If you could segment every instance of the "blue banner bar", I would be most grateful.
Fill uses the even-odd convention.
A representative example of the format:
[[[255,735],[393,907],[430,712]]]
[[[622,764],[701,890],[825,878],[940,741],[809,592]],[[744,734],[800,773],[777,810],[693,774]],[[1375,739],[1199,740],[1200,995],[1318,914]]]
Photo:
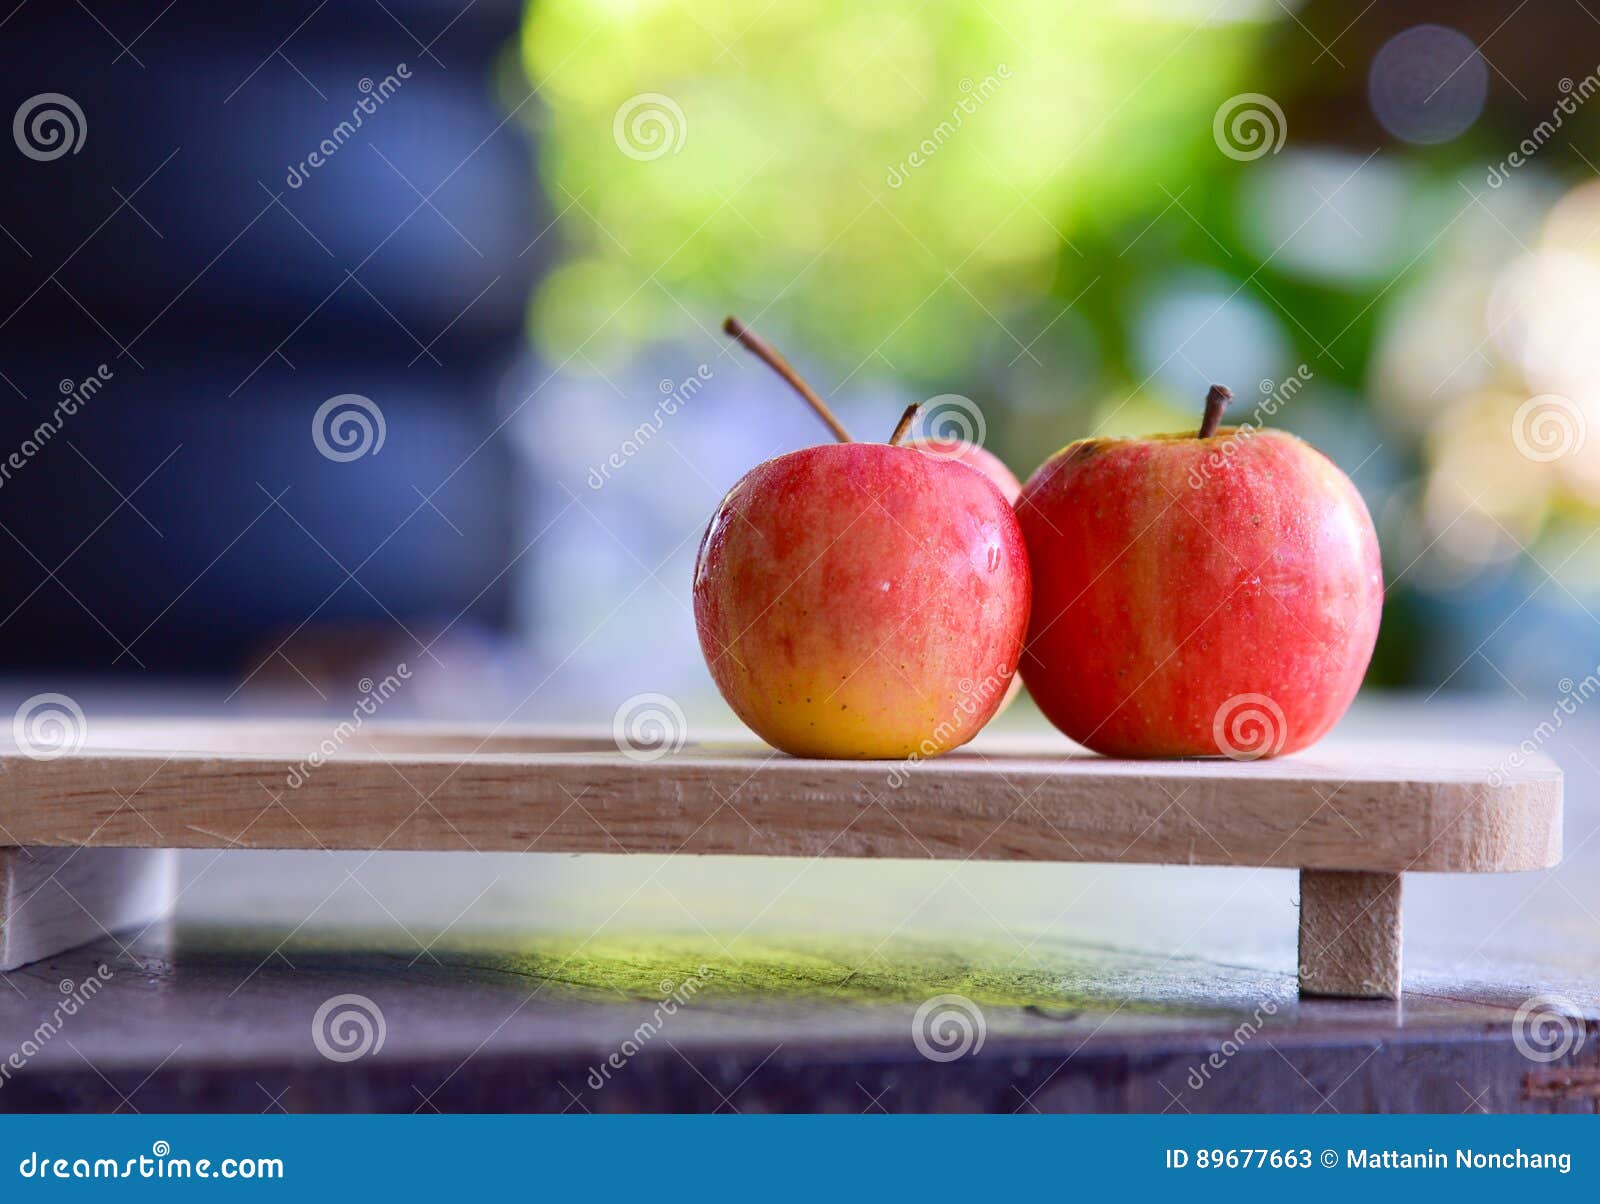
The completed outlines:
[[[942,1117],[424,1116],[31,1116],[0,1118],[0,1201],[82,1195],[138,1198],[235,1191],[292,1195],[297,1200],[349,1199],[350,1191],[434,1192],[449,1200],[491,1188],[542,1198],[556,1193],[655,1200],[704,1193],[770,1200],[903,1199],[911,1195],[1048,1192],[1051,1199],[1165,1190],[1189,1199],[1237,1199],[1264,1192],[1298,1200],[1349,1200],[1381,1183],[1383,1191],[1515,1192],[1593,1199],[1600,1176],[1600,1121],[1592,1116],[1222,1116]]]

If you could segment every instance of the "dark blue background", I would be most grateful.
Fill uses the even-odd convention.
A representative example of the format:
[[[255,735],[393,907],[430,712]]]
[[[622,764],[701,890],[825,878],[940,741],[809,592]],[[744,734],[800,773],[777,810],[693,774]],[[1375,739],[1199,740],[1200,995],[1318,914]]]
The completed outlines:
[[[0,26],[0,116],[42,91],[68,94],[83,110],[88,133],[79,153],[39,163],[0,141],[0,454],[10,454],[58,403],[58,381],[80,381],[105,362],[115,377],[0,492],[0,660],[7,668],[234,669],[269,638],[304,621],[467,616],[495,626],[508,610],[504,582],[477,596],[509,559],[508,452],[496,429],[495,387],[520,349],[525,300],[546,249],[526,130],[531,88],[515,72],[495,70],[522,14],[517,4],[356,0],[225,5],[34,3],[13,8]],[[318,456],[309,436],[316,407],[341,392],[373,398],[388,420],[382,453],[339,464]],[[356,106],[362,77],[381,82],[404,61],[412,75],[329,161],[293,190],[285,178]]]

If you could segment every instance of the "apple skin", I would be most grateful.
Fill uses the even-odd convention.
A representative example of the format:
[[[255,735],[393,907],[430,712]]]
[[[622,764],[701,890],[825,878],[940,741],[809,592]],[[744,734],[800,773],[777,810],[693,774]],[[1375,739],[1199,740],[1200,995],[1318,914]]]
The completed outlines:
[[[999,708],[1020,656],[1031,596],[1027,554],[1013,510],[990,481],[959,462],[885,444],[843,443],[796,451],[759,465],[736,484],[716,509],[701,543],[694,576],[694,608],[701,649],[722,696],[742,720],[773,747],[801,757],[906,759],[938,755],[969,740]]]
[[[1098,753],[1129,758],[1225,755],[1239,759],[1293,752],[1313,744],[1342,716],[1358,690],[1375,644],[1384,597],[1378,543],[1366,506],[1349,478],[1321,453],[1286,432],[1225,427],[1207,440],[1192,435],[1078,441],[1052,456],[1028,481],[1016,508],[1031,558],[1035,602],[1021,672],[1040,710],[1068,737]]]
[[[901,444],[927,454],[948,458],[967,465],[982,474],[994,483],[1008,503],[1014,505],[1021,492],[1022,484],[1008,466],[997,456],[979,444],[964,440],[935,437],[923,437]],[[1020,672],[1014,675],[996,714],[1003,713],[1012,703],[1024,687]]]
[[[1015,504],[1023,485],[1006,464],[998,457],[979,444],[961,440],[933,437],[924,437],[907,441],[902,445],[934,456],[952,459],[974,468],[993,482],[1009,504]]]

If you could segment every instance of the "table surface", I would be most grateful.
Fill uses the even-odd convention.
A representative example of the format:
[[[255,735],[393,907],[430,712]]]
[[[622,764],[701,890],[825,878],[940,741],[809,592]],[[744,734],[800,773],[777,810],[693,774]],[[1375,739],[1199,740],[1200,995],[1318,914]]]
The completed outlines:
[[[1295,982],[1296,876],[1291,870],[738,857],[187,851],[175,918],[0,976],[0,1065],[14,1049],[22,1066],[0,1073],[0,1110],[777,1111],[1582,1111],[1600,1107],[1600,713],[1570,717],[1550,732],[1551,705],[1434,700],[1364,700],[1333,738],[1534,742],[1566,772],[1566,859],[1556,870],[1500,875],[1408,874],[1405,884],[1405,994],[1397,1003],[1297,999]],[[362,1042],[350,1008],[382,1021],[382,1044],[348,1061],[325,1056]],[[39,1025],[98,971],[105,986],[40,1039]],[[1585,1018],[1517,1024],[1518,1009],[1542,995],[1545,1009]]]

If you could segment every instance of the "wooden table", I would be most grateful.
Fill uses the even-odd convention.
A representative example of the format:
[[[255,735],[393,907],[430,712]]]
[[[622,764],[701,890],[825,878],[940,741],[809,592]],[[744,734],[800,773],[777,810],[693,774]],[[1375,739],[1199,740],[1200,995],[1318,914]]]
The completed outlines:
[[[733,858],[489,854],[185,852],[177,918],[9,973],[0,982],[0,1110],[652,1110],[1595,1111],[1600,1092],[1600,717],[1580,713],[1540,746],[1567,772],[1566,862],[1551,873],[1408,876],[1405,993],[1399,1002],[1301,1001],[1295,987],[1294,871],[1170,867]],[[1550,708],[1467,704],[1440,699],[1363,703],[1340,732],[1355,738],[1403,731],[1415,739],[1530,740]],[[1570,1052],[1546,1062],[1519,1049],[1515,1013],[1537,994],[1587,1018],[1564,1035]]]

